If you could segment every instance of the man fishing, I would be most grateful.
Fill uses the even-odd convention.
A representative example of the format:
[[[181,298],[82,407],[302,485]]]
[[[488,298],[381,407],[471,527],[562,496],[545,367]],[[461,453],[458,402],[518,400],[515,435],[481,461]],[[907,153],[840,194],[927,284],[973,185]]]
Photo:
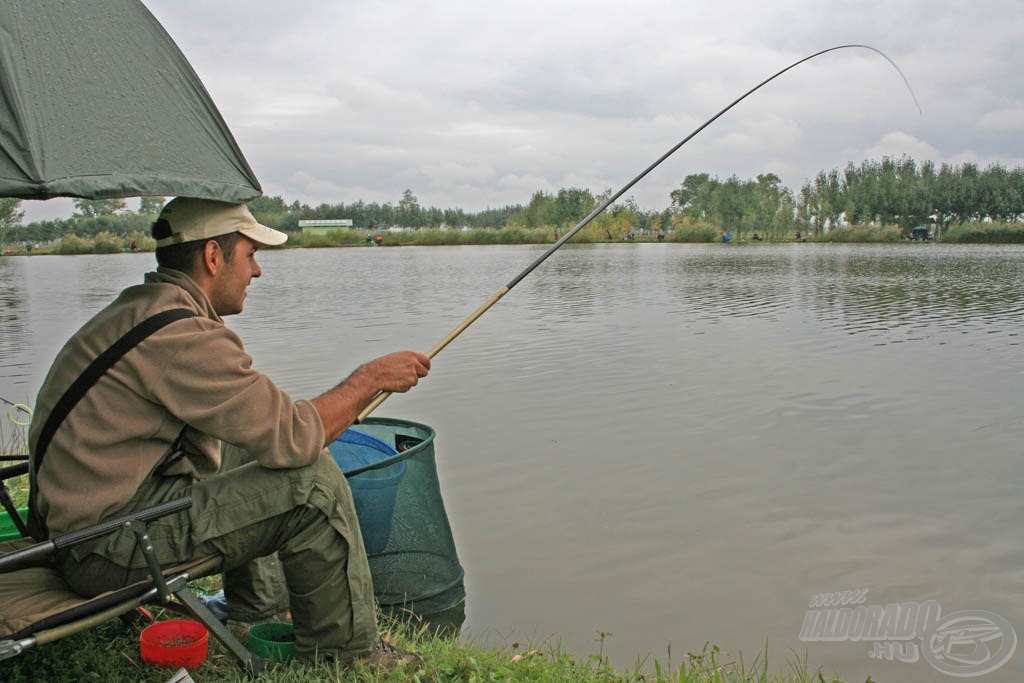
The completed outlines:
[[[221,318],[242,312],[250,280],[263,274],[255,258],[259,247],[283,244],[286,234],[258,224],[245,205],[176,197],[165,206],[152,228],[158,266],[140,285],[129,287],[81,328],[60,351],[40,389],[30,435],[32,466],[30,529],[36,538],[72,531],[115,515],[184,496],[192,497],[191,509],[153,522],[150,532],[158,558],[167,566],[213,555],[221,556],[229,620],[240,626],[290,615],[294,623],[296,660],[313,663],[320,658],[387,669],[420,661],[419,655],[401,652],[378,639],[371,577],[349,487],[325,446],[339,436],[380,392],[407,392],[429,373],[430,358],[415,351],[398,351],[363,364],[337,386],[310,400],[294,400],[255,368],[240,339]],[[131,532],[126,529],[62,553],[58,567],[75,591],[90,596],[147,578],[148,571]],[[265,558],[277,553],[287,589],[283,595],[265,595]],[[121,354],[92,385],[83,382],[87,369],[114,346]],[[224,443],[242,456],[222,459]],[[67,395],[80,394],[69,411]]]

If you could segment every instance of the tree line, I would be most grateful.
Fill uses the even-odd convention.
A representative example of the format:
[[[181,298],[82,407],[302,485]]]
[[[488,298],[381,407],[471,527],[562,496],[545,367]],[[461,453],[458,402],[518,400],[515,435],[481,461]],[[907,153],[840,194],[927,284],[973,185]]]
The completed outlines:
[[[68,236],[94,238],[98,235],[107,234],[123,237],[142,237],[148,235],[150,226],[164,204],[165,197],[142,197],[137,210],[128,210],[125,199],[74,200],[75,211],[69,219],[36,221],[22,226],[24,214],[20,199],[0,198],[0,244],[53,242]]]
[[[808,235],[818,235],[840,227],[873,227],[896,226],[905,234],[917,226],[935,227],[939,233],[951,225],[979,222],[1016,223],[1024,214],[1024,168],[1009,170],[997,164],[981,169],[973,163],[936,165],[929,161],[918,163],[908,157],[894,159],[886,157],[879,161],[865,161],[858,165],[850,164],[843,170],[821,171],[794,195],[775,174],[763,174],[751,181],[743,181],[734,176],[725,181],[702,174],[689,175],[671,195],[672,205],[679,215],[693,221],[705,221],[738,234],[758,232],[764,236],[801,230]]]
[[[998,164],[982,169],[973,163],[936,165],[929,161],[918,163],[907,156],[897,160],[865,161],[859,166],[850,165],[843,171],[819,172],[814,181],[805,183],[798,199],[798,218],[812,231],[819,232],[843,222],[853,225],[896,225],[905,230],[921,225],[934,225],[941,232],[951,225],[979,222],[1016,223],[1024,214],[1024,168],[1020,167],[1010,170]]]
[[[745,181],[734,175],[724,181],[707,173],[689,175],[670,193],[668,206],[658,211],[644,210],[631,198],[617,201],[587,227],[592,239],[611,240],[627,239],[636,232],[667,232],[699,226],[705,230],[778,238],[800,231],[812,236],[849,226],[878,227],[895,226],[905,234],[918,225],[934,226],[939,233],[952,224],[987,222],[1017,223],[1024,214],[1024,168],[1007,169],[997,164],[983,169],[972,163],[954,165],[887,157],[878,162],[870,160],[838,170],[821,171],[794,193],[772,172]],[[397,203],[355,202],[324,203],[313,206],[275,196],[262,196],[249,203],[252,212],[262,223],[287,231],[298,231],[300,220],[350,218],[356,231],[380,231],[388,228],[551,229],[553,238],[575,225],[611,194],[610,188],[597,195],[584,188],[564,188],[555,193],[535,192],[529,202],[476,212],[421,206],[412,190],[406,189]],[[164,199],[160,197],[144,197],[137,211],[127,210],[123,199],[75,200],[75,213],[70,219],[20,224],[23,214],[18,199],[0,199],[0,242],[53,241],[69,234],[90,238],[107,232],[116,235],[146,234]]]

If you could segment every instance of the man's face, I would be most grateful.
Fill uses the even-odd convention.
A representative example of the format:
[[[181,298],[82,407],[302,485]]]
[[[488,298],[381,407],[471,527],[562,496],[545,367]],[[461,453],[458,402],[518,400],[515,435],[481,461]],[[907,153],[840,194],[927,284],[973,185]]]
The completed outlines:
[[[242,235],[234,246],[234,251],[230,259],[224,261],[223,267],[218,273],[214,283],[211,301],[218,315],[225,316],[239,313],[243,310],[246,290],[252,278],[259,278],[263,272],[254,258],[259,246],[254,241]]]

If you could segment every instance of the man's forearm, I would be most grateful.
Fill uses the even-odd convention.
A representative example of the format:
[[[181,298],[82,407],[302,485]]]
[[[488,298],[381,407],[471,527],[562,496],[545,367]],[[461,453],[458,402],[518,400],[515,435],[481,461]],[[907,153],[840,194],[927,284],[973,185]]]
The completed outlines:
[[[366,366],[360,366],[347,379],[323,394],[310,401],[319,414],[324,428],[326,446],[332,442],[354,423],[359,414],[380,391],[379,382],[375,381],[373,375]]]
[[[423,353],[412,351],[399,351],[380,357],[359,367],[344,381],[332,389],[310,401],[320,416],[325,432],[325,446],[331,443],[357,419],[361,411],[382,391],[397,392],[406,392],[418,383],[419,379],[428,375],[431,360]]]

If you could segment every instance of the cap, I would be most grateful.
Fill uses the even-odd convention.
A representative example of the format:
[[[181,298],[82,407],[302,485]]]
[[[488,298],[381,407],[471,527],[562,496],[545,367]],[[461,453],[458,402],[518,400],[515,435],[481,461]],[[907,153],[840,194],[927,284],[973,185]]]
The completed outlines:
[[[287,234],[263,225],[257,222],[245,204],[238,204],[213,200],[182,197],[176,197],[166,204],[157,219],[157,223],[164,222],[170,229],[171,235],[156,239],[157,248],[190,241],[208,239],[238,231],[261,245],[272,246],[283,244],[288,238]]]

